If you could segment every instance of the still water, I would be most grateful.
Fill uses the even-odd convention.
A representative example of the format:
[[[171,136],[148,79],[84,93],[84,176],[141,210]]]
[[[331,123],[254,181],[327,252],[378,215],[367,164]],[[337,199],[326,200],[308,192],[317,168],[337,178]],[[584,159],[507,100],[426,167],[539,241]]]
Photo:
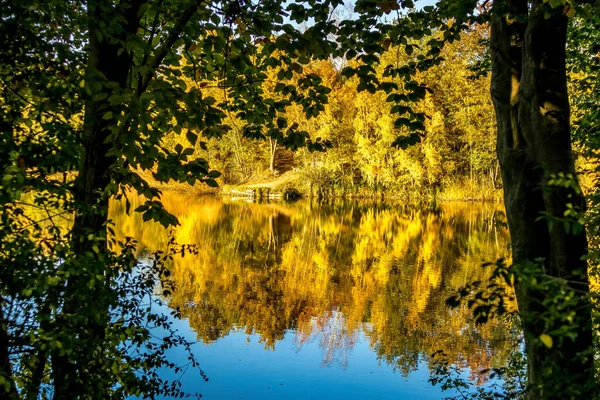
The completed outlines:
[[[485,280],[491,272],[480,264],[508,256],[508,232],[497,223],[504,219],[498,205],[471,203],[447,204],[425,207],[345,201],[320,204],[313,202],[255,204],[240,200],[165,194],[162,202],[181,222],[173,233],[178,243],[195,244],[197,253],[174,258],[170,267],[177,291],[165,301],[171,307],[179,307],[184,319],[174,322],[186,338],[199,341],[193,349],[209,382],[205,382],[193,371],[180,378],[185,390],[199,392],[207,399],[390,399],[395,398],[437,399],[454,394],[430,385],[431,354],[442,349],[451,363],[461,367],[464,377],[481,386],[488,381],[479,371],[504,364],[511,350],[507,322],[499,321],[476,327],[467,309],[449,309],[444,302],[458,288],[474,280]],[[141,215],[126,216],[124,204],[114,203],[110,209],[119,234],[138,239],[140,260],[166,245],[170,234],[157,224],[142,221]],[[171,357],[185,357],[176,350]]]

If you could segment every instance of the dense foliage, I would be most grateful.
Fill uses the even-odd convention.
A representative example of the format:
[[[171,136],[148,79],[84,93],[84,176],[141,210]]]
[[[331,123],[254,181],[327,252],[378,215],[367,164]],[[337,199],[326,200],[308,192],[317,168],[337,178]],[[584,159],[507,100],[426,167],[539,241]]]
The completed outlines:
[[[281,113],[288,107],[297,107],[309,119],[323,110],[329,91],[319,76],[303,69],[309,63],[340,56],[350,49],[365,63],[357,69],[363,90],[376,91],[378,80],[370,74],[382,34],[364,28],[376,24],[383,11],[370,2],[360,5],[361,19],[335,24],[329,12],[339,1],[283,5],[272,1],[258,3],[231,1],[208,3],[193,1],[73,1],[8,1],[0,4],[1,89],[0,106],[2,116],[1,159],[2,246],[0,250],[1,276],[0,376],[6,397],[98,398],[179,394],[177,387],[155,378],[157,367],[170,366],[164,351],[180,341],[168,334],[156,343],[151,334],[153,324],[169,329],[167,321],[144,306],[156,283],[164,276],[159,255],[148,271],[131,256],[133,243],[116,241],[108,216],[108,199],[127,197],[132,190],[147,198],[135,211],[166,226],[177,224],[177,219],[162,208],[159,191],[149,186],[138,172],[146,169],[156,181],[203,182],[214,187],[219,173],[210,169],[205,159],[191,157],[194,146],[204,140],[222,136],[232,128],[225,119],[229,113],[242,123],[241,134],[247,138],[267,138],[292,150],[304,146],[311,151],[322,150],[330,143],[311,138],[297,123],[289,123]],[[168,132],[185,135],[188,145],[164,146],[163,139]],[[422,130],[423,116],[407,107],[413,117],[399,122]],[[270,90],[262,85],[274,69],[280,83]],[[404,100],[409,93],[420,99],[426,91],[419,85],[397,99]],[[219,100],[207,92],[213,86],[227,93]],[[309,29],[298,30],[298,23],[310,21]],[[386,91],[398,86],[390,83]]]
[[[334,10],[342,1],[13,1],[0,2],[0,383],[8,398],[122,398],[132,396],[180,395],[177,383],[161,382],[156,368],[174,367],[164,355],[175,344],[187,345],[182,339],[166,334],[158,341],[150,334],[153,325],[170,330],[168,321],[145,306],[159,281],[169,287],[163,262],[174,251],[190,250],[173,244],[170,251],[157,254],[152,265],[137,265],[133,242],[118,240],[108,219],[109,200],[140,194],[144,199],[135,210],[148,220],[174,227],[178,219],[161,206],[160,191],[150,186],[141,173],[158,182],[203,183],[214,187],[222,173],[210,169],[208,159],[225,172],[225,181],[236,182],[249,178],[260,167],[294,166],[318,190],[370,191],[450,188],[454,184],[495,188],[499,182],[493,148],[491,108],[485,94],[490,79],[482,75],[467,79],[472,69],[490,61],[480,39],[488,40],[486,25],[492,19],[492,86],[506,90],[516,86],[496,84],[510,72],[535,102],[542,93],[558,93],[561,103],[556,111],[528,114],[510,127],[501,107],[509,102],[504,92],[494,97],[499,134],[509,127],[539,141],[528,149],[526,163],[502,164],[505,193],[514,192],[508,171],[534,172],[517,202],[506,201],[513,246],[518,261],[533,261],[539,267],[528,277],[547,275],[554,281],[576,268],[555,260],[574,259],[583,267],[584,229],[576,179],[571,174],[569,112],[560,80],[547,79],[546,73],[562,72],[561,36],[538,57],[538,48],[523,40],[525,62],[518,55],[512,67],[498,57],[505,47],[520,50],[520,37],[536,38],[563,28],[576,12],[571,39],[576,136],[589,157],[595,156],[597,49],[595,47],[596,9],[567,1],[496,1],[492,7],[477,2],[443,1],[417,10],[412,1],[356,1],[351,18],[334,19]],[[582,290],[563,293],[557,288],[562,300],[570,298],[564,312],[559,307],[550,308],[559,318],[545,324],[526,326],[530,376],[536,378],[535,391],[547,384],[530,373],[549,360],[572,361],[591,348],[591,327],[585,313],[561,336],[572,310],[589,310],[587,278],[574,276]],[[530,300],[552,301],[532,282],[518,295],[522,306]],[[546,140],[531,122],[541,118],[561,140]],[[518,240],[515,220],[535,234],[539,245]],[[549,146],[562,163],[540,163],[536,151]],[[548,228],[567,216],[566,232]],[[520,222],[514,207],[532,206]],[[539,59],[549,60],[559,68],[545,68]],[[577,357],[565,357],[576,342]],[[547,315],[542,311],[529,314],[530,320]],[[251,141],[264,138],[269,146]]]
[[[494,123],[493,108],[489,94],[489,74],[476,76],[472,70],[485,56],[484,41],[490,36],[486,26],[476,25],[464,32],[459,40],[446,46],[440,53],[443,58],[440,64],[415,74],[414,78],[430,89],[413,108],[426,115],[423,138],[419,143],[404,149],[391,146],[398,136],[404,136],[411,132],[407,127],[395,126],[394,110],[399,108],[386,101],[388,95],[383,92],[358,91],[359,78],[346,78],[341,72],[345,66],[361,66],[357,61],[328,60],[309,63],[303,69],[322,78],[323,84],[331,89],[323,111],[316,117],[307,119],[300,107],[288,106],[282,115],[311,135],[330,141],[332,147],[325,152],[309,152],[305,147],[292,152],[276,140],[264,141],[243,137],[244,121],[231,121],[232,130],[221,138],[208,140],[204,148],[197,145],[193,156],[202,156],[223,174],[222,183],[231,185],[280,180],[309,194],[322,195],[372,195],[376,193],[408,197],[417,189],[449,198],[493,198],[499,194],[499,172],[495,154]],[[382,53],[382,63],[375,68],[378,79],[383,79],[384,65],[414,63],[424,52],[415,47],[408,55],[404,45],[390,47]],[[164,139],[171,149],[178,144],[186,145],[185,139],[172,133]],[[272,91],[278,86],[275,69],[263,84],[265,90]],[[214,88],[211,94],[219,100],[227,94]],[[297,78],[283,82],[287,85],[298,85]],[[419,48],[424,48],[429,36],[420,40]]]

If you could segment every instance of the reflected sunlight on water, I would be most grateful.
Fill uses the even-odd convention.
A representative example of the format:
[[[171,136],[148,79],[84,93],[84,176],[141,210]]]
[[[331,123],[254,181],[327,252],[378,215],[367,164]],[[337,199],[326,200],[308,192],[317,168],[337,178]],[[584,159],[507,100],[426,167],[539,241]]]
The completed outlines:
[[[350,201],[319,204],[312,202],[258,204],[176,194],[164,194],[166,208],[178,217],[181,224],[174,232],[177,242],[197,245],[197,254],[174,258],[170,267],[177,290],[167,301],[170,307],[179,307],[185,319],[180,324],[204,344],[198,352],[203,369],[214,380],[197,389],[210,398],[292,398],[290,390],[303,390],[305,398],[320,398],[305,392],[340,386],[336,393],[361,384],[373,386],[368,398],[385,398],[425,391],[420,398],[441,398],[440,388],[427,387],[429,355],[443,349],[451,362],[469,369],[473,380],[484,383],[477,371],[502,364],[511,350],[507,337],[511,327],[500,321],[476,327],[467,309],[448,309],[444,301],[461,286],[474,280],[485,280],[491,271],[481,267],[482,262],[508,257],[508,233],[495,222],[505,220],[499,205],[472,203],[443,204],[434,208]],[[144,223],[140,215],[126,216],[124,203],[113,203],[110,213],[116,224],[117,235],[134,237],[139,241],[140,258],[166,246],[169,233],[156,223]],[[295,365],[286,376],[288,384],[277,392],[255,387],[258,381],[273,378],[268,372],[274,359],[285,368]],[[244,358],[248,351],[252,353],[252,369],[242,371],[228,364],[228,359]],[[323,385],[313,384],[323,376],[323,368],[337,371]],[[311,375],[312,383],[303,388],[303,374]],[[344,395],[356,398],[362,388]],[[374,380],[373,374],[386,377],[383,381]],[[360,370],[366,364],[373,372]],[[132,210],[137,206],[136,199],[132,199]],[[395,371],[390,379],[386,371]],[[241,373],[244,381],[236,381]]]

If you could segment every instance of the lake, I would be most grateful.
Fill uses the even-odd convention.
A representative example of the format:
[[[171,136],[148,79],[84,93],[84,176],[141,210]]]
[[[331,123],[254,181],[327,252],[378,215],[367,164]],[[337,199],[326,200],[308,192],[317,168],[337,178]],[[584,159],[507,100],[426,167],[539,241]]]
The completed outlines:
[[[513,327],[501,319],[477,327],[468,309],[446,307],[445,300],[464,285],[475,280],[486,280],[492,271],[480,264],[509,256],[507,229],[503,227],[504,215],[499,204],[451,203],[434,206],[411,206],[393,203],[346,201],[318,202],[305,200],[290,204],[276,202],[259,204],[238,200],[167,193],[162,197],[166,208],[179,218],[180,224],[173,233],[178,243],[195,244],[196,253],[174,258],[169,267],[177,290],[165,300],[169,307],[179,308],[184,318],[174,322],[186,338],[199,341],[193,348],[208,381],[202,380],[196,371],[189,371],[180,378],[185,390],[199,392],[207,399],[393,399],[402,398],[437,399],[454,394],[428,382],[433,365],[431,354],[441,349],[449,362],[461,368],[462,376],[476,386],[490,384],[481,370],[503,365],[513,349],[508,338]],[[126,215],[124,203],[112,203],[110,212],[119,236],[132,236],[139,242],[138,258],[147,261],[151,252],[166,247],[170,234],[158,224],[143,222],[140,214]],[[170,357],[186,362],[183,351],[175,350]],[[142,201],[133,197],[132,210]]]

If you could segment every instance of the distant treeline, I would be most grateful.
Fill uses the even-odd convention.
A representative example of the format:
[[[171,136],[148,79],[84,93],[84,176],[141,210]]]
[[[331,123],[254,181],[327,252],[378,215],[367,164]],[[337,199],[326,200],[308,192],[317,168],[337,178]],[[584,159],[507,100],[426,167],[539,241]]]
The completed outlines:
[[[285,112],[289,124],[296,123],[312,137],[330,140],[331,147],[324,152],[311,152],[305,147],[292,152],[265,132],[266,141],[248,138],[240,121],[228,113],[232,129],[221,138],[213,138],[197,145],[195,155],[207,159],[212,167],[222,172],[221,184],[237,185],[252,182],[267,181],[287,172],[290,177],[284,184],[322,195],[336,193],[374,195],[394,193],[400,196],[428,193],[432,195],[442,193],[448,198],[489,198],[498,196],[501,183],[495,152],[495,118],[489,90],[489,74],[478,74],[473,70],[486,59],[485,41],[489,34],[486,27],[480,26],[463,35],[461,40],[445,47],[443,51],[444,61],[425,72],[416,73],[415,81],[428,87],[428,95],[414,108],[428,116],[425,120],[426,133],[420,142],[406,149],[395,148],[391,145],[397,137],[411,133],[406,127],[394,128],[395,118],[385,92],[357,91],[358,78],[345,78],[340,72],[345,66],[336,60],[316,62],[303,66],[305,72],[316,74],[331,91],[323,111],[315,117],[307,118],[300,106],[289,106]],[[403,48],[391,47],[382,55],[382,66],[391,63],[406,64],[420,55],[417,47],[410,56]],[[262,91],[274,93],[275,83],[280,81],[275,67],[270,78],[262,82]],[[174,148],[179,143],[188,146],[184,135],[170,134],[165,140],[166,146]],[[227,102],[225,91],[216,88],[208,89],[219,105]],[[384,67],[374,66],[381,77]]]
[[[358,77],[348,78],[341,73],[346,65],[357,66],[342,60],[313,61],[301,67],[305,76],[310,76],[332,90],[322,100],[326,102],[318,115],[307,115],[299,104],[290,105],[281,113],[289,125],[297,124],[310,138],[328,140],[332,146],[324,151],[311,151],[306,147],[291,150],[267,132],[248,132],[244,122],[227,109],[227,90],[200,82],[190,82],[190,87],[201,86],[205,98],[214,97],[214,107],[222,109],[229,131],[221,137],[204,138],[196,144],[193,157],[202,157],[223,174],[219,180],[222,185],[257,184],[276,181],[270,188],[282,191],[290,187],[315,196],[347,195],[356,196],[436,197],[446,199],[500,199],[502,184],[496,153],[496,121],[490,94],[490,63],[488,51],[489,27],[475,24],[470,30],[463,33],[460,40],[446,45],[442,51],[443,61],[425,71],[416,72],[413,83],[427,87],[426,98],[406,105],[425,115],[425,133],[419,142],[404,149],[392,145],[397,138],[413,133],[406,126],[395,127],[398,112],[383,91],[371,92],[360,89]],[[586,134],[587,120],[594,119],[585,107],[589,102],[588,72],[570,70],[575,145],[578,154],[586,156],[578,159],[579,168],[588,171],[595,170],[595,164],[590,157],[590,148],[596,148],[593,135]],[[257,90],[271,98],[284,99],[280,86],[285,85],[303,96],[303,85],[296,76],[290,79],[277,67],[273,67],[265,80],[259,82]],[[419,46],[411,45],[412,52],[401,46],[391,46],[382,54],[380,64],[374,67],[380,79],[385,75],[384,65],[412,65],[422,56]],[[188,135],[180,131],[167,133],[163,141],[166,148],[173,150],[178,144],[189,148]],[[583,187],[592,187],[593,178],[582,176]],[[194,136],[202,136],[202,132],[190,132]],[[431,37],[424,37],[421,42],[426,43]]]

